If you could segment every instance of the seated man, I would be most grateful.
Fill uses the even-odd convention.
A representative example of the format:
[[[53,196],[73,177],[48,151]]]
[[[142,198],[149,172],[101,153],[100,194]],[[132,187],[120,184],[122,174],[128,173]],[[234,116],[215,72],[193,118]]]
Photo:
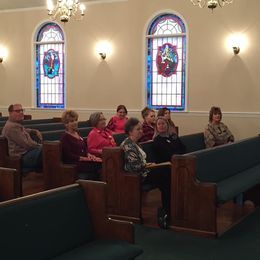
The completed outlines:
[[[22,156],[22,163],[23,173],[31,171],[40,171],[42,167],[42,144],[41,146],[42,137],[41,133],[37,130],[30,129],[26,129],[21,123],[24,118],[24,111],[21,104],[13,104],[8,107],[9,117],[2,131],[2,135],[7,138],[8,142],[9,154],[11,156]]]

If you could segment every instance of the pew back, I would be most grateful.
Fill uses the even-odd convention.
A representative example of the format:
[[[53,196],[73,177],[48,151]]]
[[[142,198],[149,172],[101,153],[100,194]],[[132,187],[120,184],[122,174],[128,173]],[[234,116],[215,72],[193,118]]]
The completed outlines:
[[[232,144],[229,144],[213,148],[190,153],[190,155],[196,156],[196,175],[199,180],[205,182],[213,182],[217,183],[236,174],[252,167],[260,163],[260,137],[258,136],[256,137],[242,140]],[[238,160],[239,157],[242,160]]]

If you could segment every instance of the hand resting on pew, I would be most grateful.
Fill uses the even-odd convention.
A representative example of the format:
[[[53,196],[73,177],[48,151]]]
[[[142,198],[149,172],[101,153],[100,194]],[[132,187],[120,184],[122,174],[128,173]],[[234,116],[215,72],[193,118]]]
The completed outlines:
[[[98,162],[102,162],[102,159],[94,155],[88,153],[86,157],[81,156],[80,159],[80,161],[89,161]]]
[[[153,169],[165,167],[171,167],[171,162],[164,162],[160,163],[147,163],[145,167],[147,169]]]

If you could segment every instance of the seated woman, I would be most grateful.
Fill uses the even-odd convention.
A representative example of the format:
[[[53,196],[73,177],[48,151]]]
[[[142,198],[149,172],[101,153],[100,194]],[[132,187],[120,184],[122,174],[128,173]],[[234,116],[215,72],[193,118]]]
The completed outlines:
[[[65,126],[65,132],[62,136],[61,139],[63,158],[64,163],[76,164],[77,168],[78,176],[80,179],[84,179],[99,180],[100,178],[101,166],[101,159],[89,153],[88,153],[86,145],[82,137],[78,134],[77,130],[78,126],[78,113],[72,110],[68,110],[62,113],[62,121]]]
[[[204,139],[206,147],[208,148],[225,144],[230,142],[234,142],[234,137],[231,132],[225,124],[221,122],[222,118],[222,113],[220,107],[216,107],[212,106],[210,110],[209,115],[209,122],[207,126],[206,127],[204,134]]]
[[[158,118],[159,116],[164,117],[167,119],[170,126],[170,132],[174,133],[178,135],[178,132],[176,128],[174,123],[171,118],[171,113],[170,109],[169,109],[166,107],[159,109],[157,114]]]
[[[109,121],[107,127],[107,129],[111,130],[114,133],[124,133],[124,128],[125,124],[128,119],[127,114],[128,112],[125,106],[123,105],[119,105],[117,108],[117,114],[112,117]]]
[[[176,133],[172,133],[170,129],[169,121],[164,117],[158,117],[156,121],[155,127],[154,146],[156,153],[157,163],[165,162],[167,161],[171,161],[171,159],[172,155],[177,154],[183,154],[185,151],[185,147],[180,140]]]
[[[90,153],[93,154],[98,157],[101,157],[103,147],[115,147],[116,145],[115,141],[112,135],[112,132],[108,129],[106,129],[106,120],[102,112],[97,112],[92,114],[91,115],[89,119],[92,127],[93,126],[94,127],[89,134],[87,140],[87,146]]]
[[[125,155],[125,163],[124,167],[126,171],[134,173],[141,173],[142,177],[142,185],[151,184],[156,187],[160,189],[161,193],[162,204],[162,208],[158,209],[158,224],[163,228],[167,228],[170,211],[170,177],[171,175],[170,168],[160,168],[148,169],[151,165],[151,163],[147,164],[146,161],[146,154],[138,144],[138,141],[142,135],[142,126],[139,120],[135,118],[130,118],[127,122],[125,126],[125,132],[130,136],[125,139],[121,145],[124,151]]]
[[[154,130],[155,118],[155,114],[154,110],[151,109],[147,107],[146,107],[141,111],[144,121],[142,125],[143,134],[139,141],[142,142],[149,141],[147,140],[152,140],[154,135]]]

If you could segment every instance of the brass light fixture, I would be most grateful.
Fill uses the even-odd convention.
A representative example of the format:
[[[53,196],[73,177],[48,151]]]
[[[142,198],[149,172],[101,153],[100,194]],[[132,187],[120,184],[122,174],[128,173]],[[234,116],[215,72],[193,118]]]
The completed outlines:
[[[199,8],[204,8],[206,6],[213,11],[217,6],[222,7],[227,4],[231,4],[233,1],[234,0],[189,0],[193,3],[193,5],[201,7]]]
[[[51,18],[52,20],[56,20],[58,16],[60,21],[65,23],[69,21],[72,17],[76,20],[82,20],[84,16],[85,7],[82,3],[81,5],[78,0],[57,0],[56,6],[55,7],[52,1],[53,0],[47,0],[47,6],[48,14]]]

